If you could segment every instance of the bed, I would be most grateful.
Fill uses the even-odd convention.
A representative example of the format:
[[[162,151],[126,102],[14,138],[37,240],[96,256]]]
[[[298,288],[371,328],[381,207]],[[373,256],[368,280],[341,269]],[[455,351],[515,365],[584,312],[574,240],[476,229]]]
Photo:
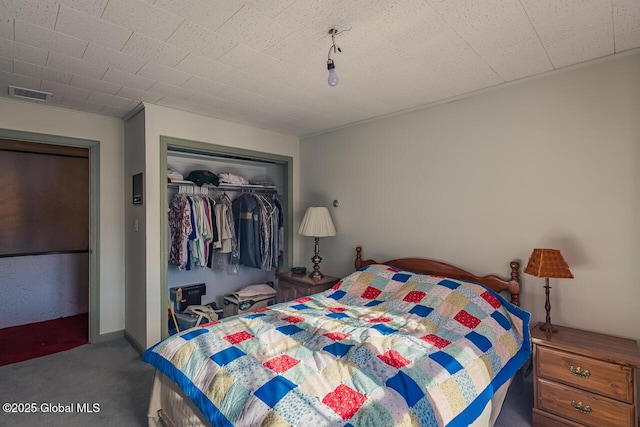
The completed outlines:
[[[519,308],[520,282],[517,262],[510,262],[511,273],[507,279],[496,275],[478,276],[449,264],[422,258],[402,258],[380,263],[362,258],[362,251],[359,246],[356,250],[355,270],[327,291],[187,330],[160,342],[146,351],[142,359],[156,368],[148,415],[150,426],[226,426],[384,426],[389,425],[492,426],[499,413],[510,381],[530,357],[529,314]],[[510,293],[510,303],[499,293],[503,291]]]

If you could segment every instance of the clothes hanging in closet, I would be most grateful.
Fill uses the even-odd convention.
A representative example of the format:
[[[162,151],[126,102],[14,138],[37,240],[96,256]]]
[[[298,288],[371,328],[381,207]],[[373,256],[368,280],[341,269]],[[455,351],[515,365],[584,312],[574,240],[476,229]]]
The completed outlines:
[[[234,221],[236,225],[236,233],[239,249],[240,263],[245,266],[267,270],[277,268],[283,245],[283,230],[284,224],[281,201],[274,195],[261,195],[253,193],[245,193],[234,200],[232,204]]]
[[[208,197],[179,194],[173,198],[169,211],[170,252],[169,257],[169,262],[181,269],[190,269],[194,265],[205,266],[208,255],[210,243],[213,239],[216,233],[210,214],[213,208],[213,203]]]
[[[202,195],[194,195],[179,193],[172,200],[169,211],[170,252],[168,261],[180,269],[190,270],[195,267],[221,268],[223,259],[231,268],[226,271],[232,273],[237,272],[237,264],[265,270],[277,269],[284,242],[284,218],[282,203],[276,195],[260,195],[253,193],[244,193],[232,201],[225,192],[215,199]]]

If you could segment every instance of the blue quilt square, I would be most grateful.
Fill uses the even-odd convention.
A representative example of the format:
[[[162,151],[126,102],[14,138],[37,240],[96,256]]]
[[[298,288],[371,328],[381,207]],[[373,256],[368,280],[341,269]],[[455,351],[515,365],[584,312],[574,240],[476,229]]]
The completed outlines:
[[[256,314],[252,314],[245,316],[244,317],[244,318],[249,319],[254,319],[260,317],[267,316],[263,313],[254,313]]]
[[[199,328],[199,329],[194,330],[183,335],[181,335],[181,338],[187,341],[197,337],[198,336],[203,334],[208,333],[208,330],[203,328]]]
[[[295,305],[292,305],[290,308],[297,310],[302,310],[309,309],[309,307],[303,304],[299,304]]]
[[[231,347],[214,354],[210,358],[219,365],[222,366],[226,365],[239,358],[245,355],[245,353],[239,349],[235,347]]]
[[[409,313],[419,315],[417,316],[426,317],[433,311],[433,308],[421,305],[417,304],[419,305],[414,306],[409,312]]]
[[[341,343],[334,343],[324,347],[323,350],[328,352],[332,354],[337,357],[342,357],[348,353],[350,349],[354,345],[349,345]]]
[[[295,325],[291,324],[289,325],[281,326],[276,328],[276,330],[286,335],[292,335],[298,332],[302,331],[304,330],[299,327]]]
[[[482,352],[487,352],[492,346],[491,342],[485,337],[481,335],[474,331],[472,331],[466,335],[466,338],[476,345]]]
[[[459,362],[455,358],[448,354],[442,351],[438,351],[429,355],[430,358],[437,362],[442,366],[452,375],[454,374],[463,368]]]
[[[393,275],[392,280],[400,282],[405,283],[408,281],[411,276],[410,274],[398,273]]]
[[[377,330],[384,335],[388,335],[392,333],[396,332],[396,330],[387,326],[383,324],[377,324],[371,328]]]
[[[511,324],[507,318],[499,312],[498,311],[494,311],[491,315],[500,325],[501,327],[507,331],[511,329]]]
[[[377,300],[373,300],[364,305],[367,307],[369,307],[376,306],[382,303],[384,301]]]
[[[332,293],[333,294],[328,295],[328,298],[331,298],[335,300],[339,300],[345,296],[346,294],[346,292],[341,290],[338,290]]]
[[[330,313],[325,316],[330,317],[335,319],[338,319],[346,317],[350,317],[349,316],[341,312],[336,312],[338,313]]]
[[[284,377],[276,376],[260,387],[254,394],[266,404],[272,408],[290,391],[296,387],[296,385]]]
[[[438,284],[446,287],[453,290],[457,289],[461,285],[458,283],[450,280],[444,279],[440,281],[439,280]]]
[[[395,376],[388,379],[386,385],[399,393],[406,401],[409,407],[412,407],[425,396],[423,392],[416,382],[408,375],[402,371],[399,371]]]

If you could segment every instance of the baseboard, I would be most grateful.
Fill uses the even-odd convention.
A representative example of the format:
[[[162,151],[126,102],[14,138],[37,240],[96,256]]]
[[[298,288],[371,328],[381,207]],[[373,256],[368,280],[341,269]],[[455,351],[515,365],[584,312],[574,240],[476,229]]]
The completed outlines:
[[[130,334],[125,330],[124,333],[124,337],[134,348],[141,356],[145,351],[145,347],[144,347],[138,343],[136,339]]]
[[[120,338],[124,337],[123,336],[123,330],[117,330],[119,331],[114,331],[109,333],[96,335],[97,336],[91,344],[95,344],[104,342]]]

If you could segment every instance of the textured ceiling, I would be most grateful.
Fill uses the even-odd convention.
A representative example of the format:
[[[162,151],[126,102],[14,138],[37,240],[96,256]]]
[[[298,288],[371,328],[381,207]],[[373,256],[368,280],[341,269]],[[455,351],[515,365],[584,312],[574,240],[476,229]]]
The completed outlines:
[[[366,119],[408,109],[640,46],[640,0],[185,0],[0,0],[0,92],[6,97],[8,85],[52,92],[51,105],[123,118],[142,101],[300,136],[308,135]],[[335,37],[343,53],[332,54],[340,80],[338,87],[328,86],[326,63],[331,40],[328,29],[347,30]]]

